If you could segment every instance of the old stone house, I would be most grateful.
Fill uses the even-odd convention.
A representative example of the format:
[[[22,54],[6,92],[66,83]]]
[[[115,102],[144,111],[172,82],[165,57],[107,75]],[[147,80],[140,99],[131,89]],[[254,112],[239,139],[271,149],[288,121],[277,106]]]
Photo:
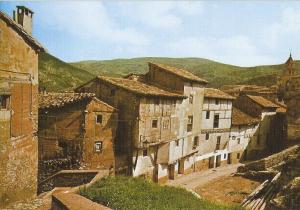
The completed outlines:
[[[239,109],[252,117],[260,119],[260,123],[258,128],[255,134],[256,141],[251,141],[251,144],[249,144],[249,151],[247,153],[247,159],[257,159],[271,153],[281,150],[283,146],[286,139],[286,124],[285,115],[279,112],[278,113],[280,107],[274,103],[260,96],[244,95],[240,96],[235,100],[234,105]]]
[[[156,181],[160,178],[161,165],[159,165],[164,157],[169,155],[164,149],[168,142],[175,139],[178,132],[179,119],[175,114],[177,107],[185,96],[181,94],[170,92],[151,85],[140,82],[136,80],[100,76],[75,89],[78,92],[90,92],[95,93],[98,98],[119,109],[119,116],[116,146],[116,160],[117,168],[123,168],[123,170],[116,173],[124,173],[135,176],[144,176],[149,177]]]
[[[37,136],[38,122],[38,53],[45,51],[41,44],[36,41],[31,35],[31,25],[33,12],[27,8],[23,7],[18,7],[14,20],[4,13],[0,12],[0,88],[0,186],[0,208],[11,202],[31,198],[36,195],[37,191],[38,140]]]
[[[225,164],[228,157],[228,145],[231,125],[232,111],[232,103],[235,98],[226,93],[216,89],[209,88],[205,88],[204,93],[204,100],[202,110],[201,127],[200,144],[200,148],[195,158],[195,170],[201,170],[207,168],[219,167],[223,164]]]
[[[260,121],[260,117],[253,117],[243,112],[237,108],[233,106],[232,113],[232,119],[230,133],[230,138],[228,146],[228,152],[229,150],[228,159],[227,163],[236,163],[242,161],[248,160],[252,157],[248,157],[248,153],[255,155],[251,149],[254,149],[257,142],[257,139]]]
[[[64,93],[43,93],[39,94],[39,130],[38,134],[39,140],[39,160],[45,160],[63,158],[70,158],[74,161],[78,161],[82,169],[113,169],[115,166],[115,159],[114,150],[116,133],[118,121],[118,113],[116,109],[96,98],[94,94],[90,93],[79,93],[68,92]]]

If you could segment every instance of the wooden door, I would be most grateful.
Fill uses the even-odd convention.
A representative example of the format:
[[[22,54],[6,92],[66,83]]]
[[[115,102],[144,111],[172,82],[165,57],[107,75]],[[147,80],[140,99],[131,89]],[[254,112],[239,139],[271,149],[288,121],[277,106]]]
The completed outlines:
[[[216,167],[220,167],[221,165],[221,155],[218,155],[216,158]]]
[[[184,159],[180,159],[182,160],[179,160],[178,169],[178,173],[180,174],[184,174]]]
[[[214,162],[215,156],[211,156],[213,157],[209,157],[209,168],[214,168]]]
[[[227,164],[231,164],[232,162],[232,154],[230,153],[228,153],[227,160]]]
[[[168,167],[168,173],[169,179],[175,180],[173,179],[175,179],[175,165],[174,164],[170,164]]]

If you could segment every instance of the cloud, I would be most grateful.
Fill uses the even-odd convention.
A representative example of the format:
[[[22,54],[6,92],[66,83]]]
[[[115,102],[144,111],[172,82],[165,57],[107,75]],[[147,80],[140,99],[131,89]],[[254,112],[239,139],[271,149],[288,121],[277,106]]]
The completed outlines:
[[[83,39],[93,39],[97,41],[101,40],[115,43],[116,44],[125,43],[130,45],[139,46],[147,45],[149,41],[145,35],[141,32],[132,27],[124,27],[111,18],[102,2],[94,1],[87,1],[83,2],[77,1],[71,2],[58,2],[45,4],[40,4],[39,12],[41,21],[48,27],[51,27],[52,29],[59,30],[63,33],[68,33]],[[49,4],[50,4],[51,9],[49,9]]]
[[[261,54],[255,46],[247,36],[241,35],[234,36],[222,38],[208,37],[187,37],[176,41],[172,41],[169,45],[170,50],[174,55],[182,57],[198,57],[207,58],[221,62],[226,63],[233,63],[237,65],[246,66],[250,66],[254,64],[263,64],[275,62],[274,61],[271,56]]]
[[[119,3],[119,7],[127,17],[129,17],[134,20],[143,24],[150,27],[160,29],[177,29],[182,27],[183,21],[184,16],[190,16],[201,15],[203,11],[203,6],[201,2],[184,1],[178,2],[180,1],[145,1],[141,2],[125,2]]]
[[[290,40],[294,40],[293,38],[299,39],[300,35],[300,9],[291,8],[287,8],[282,11],[282,12],[280,17],[278,21],[273,23],[263,31],[262,35],[265,42],[266,46],[271,48],[273,49],[279,46],[280,44],[289,42]]]

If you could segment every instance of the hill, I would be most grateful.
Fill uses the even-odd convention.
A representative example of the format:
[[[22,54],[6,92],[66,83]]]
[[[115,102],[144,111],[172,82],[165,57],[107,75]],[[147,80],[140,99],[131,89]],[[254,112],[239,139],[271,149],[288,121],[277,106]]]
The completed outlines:
[[[147,62],[156,62],[186,69],[203,78],[208,79],[210,87],[220,87],[227,84],[248,84],[265,85],[269,86],[276,83],[277,75],[280,75],[284,65],[270,65],[251,67],[241,67],[232,65],[224,64],[209,60],[200,58],[168,58],[150,57],[127,59],[119,59],[99,61],[84,61],[73,63],[66,63],[51,55],[47,54],[42,54],[39,61],[40,79],[40,85],[50,91],[64,90],[71,89],[87,81],[95,76],[99,75],[114,76],[118,77],[126,75],[129,73],[145,73],[148,69]],[[297,69],[300,69],[300,61],[296,61],[296,65]]]
[[[45,88],[46,90],[51,91],[59,91],[68,90],[73,88],[89,80],[95,76],[84,70],[80,69],[61,60],[51,55],[46,53],[39,54],[39,85],[41,89]]]

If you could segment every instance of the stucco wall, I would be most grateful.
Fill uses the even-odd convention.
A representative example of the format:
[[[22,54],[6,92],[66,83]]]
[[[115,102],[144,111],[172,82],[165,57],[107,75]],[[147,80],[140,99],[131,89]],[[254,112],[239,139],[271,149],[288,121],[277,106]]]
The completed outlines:
[[[36,134],[37,130],[37,113],[38,105],[37,101],[38,83],[38,53],[30,47],[11,27],[6,25],[4,21],[0,20],[0,76],[1,80],[0,85],[0,95],[4,92],[11,93],[9,109],[11,114],[0,112],[0,123],[5,126],[0,128],[0,133],[2,133],[0,141],[0,207],[14,201],[30,198],[36,195],[37,187],[37,138]]]

